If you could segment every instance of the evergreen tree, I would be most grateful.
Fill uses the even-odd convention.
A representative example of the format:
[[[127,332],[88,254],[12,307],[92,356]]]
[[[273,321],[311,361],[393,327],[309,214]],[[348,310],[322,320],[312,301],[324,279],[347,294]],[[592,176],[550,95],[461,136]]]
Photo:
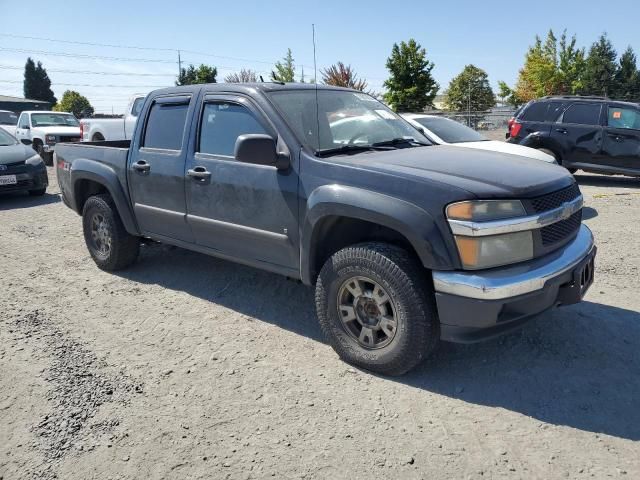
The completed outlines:
[[[617,54],[606,34],[602,34],[598,40],[592,44],[586,59],[583,84],[580,93],[587,95],[602,95],[606,96],[615,94],[615,76],[617,69],[616,60]]]
[[[404,112],[413,111],[417,112],[422,111],[428,106],[433,106],[433,101],[438,91],[439,86],[432,76],[431,72],[435,65],[426,58],[426,51],[413,38],[408,41],[393,45],[391,55],[387,60],[386,66],[390,73],[390,77],[384,82],[387,92],[384,96],[385,101],[393,107],[395,111]]]
[[[469,111],[469,124],[475,124],[482,115],[472,115],[473,112],[483,112],[495,106],[496,99],[489,83],[487,73],[483,70],[473,65],[466,65],[461,73],[452,79],[445,94],[445,105],[448,110],[457,111]]]
[[[530,47],[525,56],[525,64],[519,73],[519,77],[515,88],[516,96],[519,102],[524,103],[532,99],[547,95],[553,94],[556,88],[557,50],[555,46],[556,40],[555,36],[552,31],[549,31],[544,46],[539,36],[536,36],[534,45]]]
[[[574,94],[580,91],[583,86],[582,84],[585,66],[585,54],[584,49],[576,48],[576,38],[574,34],[569,42],[565,30],[562,35],[560,40],[554,94]]]
[[[637,61],[636,56],[631,46],[629,46],[620,58],[617,70],[614,76],[614,82],[615,88],[612,96],[617,99],[622,100],[640,102],[640,73],[637,67]]]
[[[286,55],[283,59],[283,62],[277,62],[275,65],[275,69],[271,73],[271,78],[273,81],[284,82],[295,82],[295,66],[293,57],[291,49],[289,48]]]
[[[51,88],[51,82],[46,71],[40,62],[36,63],[29,57],[25,65],[23,91],[25,98],[30,99],[45,101],[55,105],[57,101]]]

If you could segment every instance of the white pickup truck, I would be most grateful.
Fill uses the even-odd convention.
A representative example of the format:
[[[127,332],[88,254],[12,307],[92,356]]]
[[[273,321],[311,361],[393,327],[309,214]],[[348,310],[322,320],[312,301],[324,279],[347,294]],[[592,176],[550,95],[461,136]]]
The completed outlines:
[[[106,119],[102,118],[84,119],[80,122],[81,134],[81,141],[85,142],[92,141],[100,141],[129,140],[134,132],[136,122],[146,95],[140,94],[133,96],[130,100],[123,118],[116,118]]]

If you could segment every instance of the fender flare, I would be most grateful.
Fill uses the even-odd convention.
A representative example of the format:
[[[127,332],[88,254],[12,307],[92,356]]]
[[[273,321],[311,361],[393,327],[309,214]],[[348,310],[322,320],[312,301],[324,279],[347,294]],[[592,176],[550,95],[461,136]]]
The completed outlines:
[[[140,235],[139,230],[130,206],[128,198],[115,171],[107,165],[86,159],[81,158],[74,160],[70,172],[73,197],[72,203],[73,208],[77,213],[83,214],[75,198],[77,185],[80,180],[90,180],[100,184],[106,188],[114,202],[119,215],[127,232],[133,235]]]
[[[455,268],[457,257],[453,258],[435,219],[423,209],[409,202],[383,194],[359,188],[339,185],[326,185],[316,188],[307,199],[307,213],[301,229],[300,253],[301,257],[301,278],[304,283],[311,284],[316,273],[314,263],[316,237],[322,220],[328,217],[344,217],[367,221],[392,229],[406,238],[418,255],[424,267],[429,269],[448,270]]]
[[[556,156],[559,162],[563,156],[563,151],[559,143],[553,139],[553,137],[547,132],[537,131],[529,134],[520,141],[520,145],[536,149],[545,148],[553,152]]]

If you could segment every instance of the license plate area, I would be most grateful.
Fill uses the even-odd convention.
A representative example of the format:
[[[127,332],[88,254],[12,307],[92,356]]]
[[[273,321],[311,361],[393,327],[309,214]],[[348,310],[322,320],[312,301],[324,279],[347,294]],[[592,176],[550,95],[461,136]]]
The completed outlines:
[[[0,175],[0,185],[13,185],[17,184],[17,179],[16,175]]]

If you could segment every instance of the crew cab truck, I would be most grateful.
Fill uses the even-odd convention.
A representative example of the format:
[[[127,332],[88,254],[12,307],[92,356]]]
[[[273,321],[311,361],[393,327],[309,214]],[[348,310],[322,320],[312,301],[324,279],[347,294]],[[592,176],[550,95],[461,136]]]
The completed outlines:
[[[144,102],[145,95],[138,94],[131,97],[124,115],[122,118],[88,118],[80,121],[81,141],[85,142],[90,141],[96,142],[97,141],[127,140],[131,139],[140,110]]]
[[[495,152],[431,145],[421,133],[371,96],[347,89],[299,84],[258,83],[192,85],[154,91],[146,98],[131,141],[63,144],[56,149],[58,179],[64,202],[82,216],[84,239],[97,266],[107,271],[125,268],[137,259],[140,238],[152,239],[285,275],[315,288],[317,316],[328,341],[345,361],[388,376],[403,374],[429,355],[440,341],[471,342],[489,338],[520,326],[528,319],[552,307],[579,302],[593,280],[595,248],[591,231],[581,223],[583,197],[572,175],[557,165]],[[347,138],[334,135],[335,124],[347,117],[361,117],[361,128]]]

